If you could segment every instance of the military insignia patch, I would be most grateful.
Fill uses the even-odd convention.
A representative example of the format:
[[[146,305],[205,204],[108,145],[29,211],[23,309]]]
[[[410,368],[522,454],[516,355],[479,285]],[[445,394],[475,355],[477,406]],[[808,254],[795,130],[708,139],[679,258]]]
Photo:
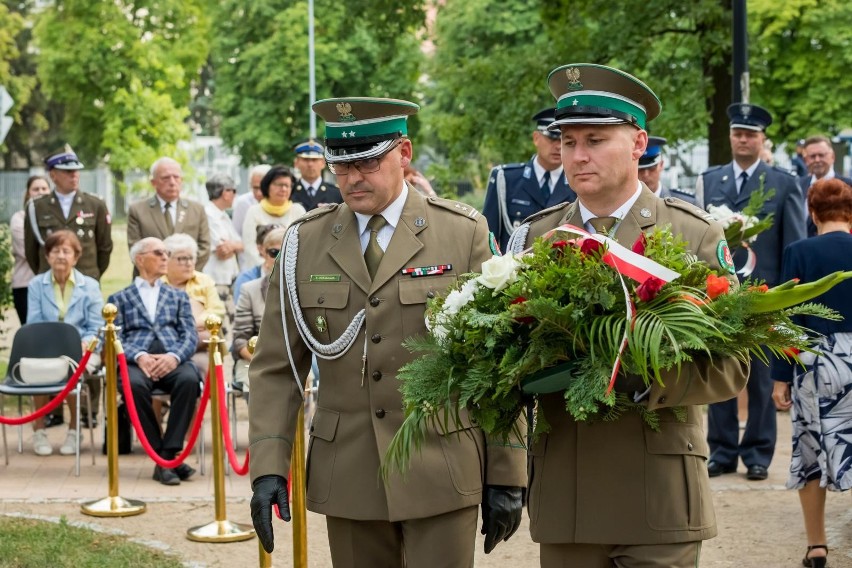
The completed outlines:
[[[339,114],[340,121],[345,122],[351,122],[357,120],[351,112],[351,104],[347,102],[337,103],[336,108]]]
[[[570,67],[564,71],[569,81],[569,90],[581,90],[583,87],[582,83],[579,81],[580,77],[580,70],[575,67]]]
[[[325,319],[324,316],[317,316],[315,322],[317,330],[321,333],[324,333],[327,328],[327,324]]]
[[[498,243],[493,232],[489,232],[489,246],[491,251],[493,255],[500,256],[501,254],[500,248]]]
[[[717,248],[717,258],[721,266],[731,274],[735,274],[735,267],[730,249],[725,239],[719,241]]]

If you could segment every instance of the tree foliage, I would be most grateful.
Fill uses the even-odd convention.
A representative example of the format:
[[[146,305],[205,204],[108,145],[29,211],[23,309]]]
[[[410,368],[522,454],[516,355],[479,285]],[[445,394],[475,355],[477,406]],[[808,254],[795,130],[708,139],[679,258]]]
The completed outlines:
[[[101,158],[115,171],[150,165],[151,157],[173,152],[176,141],[188,138],[188,131],[183,119],[188,115],[189,83],[196,75],[208,52],[209,15],[202,8],[202,0],[152,0],[97,2],[86,0],[59,0],[44,12],[34,31],[40,52],[38,71],[45,94],[65,106],[64,133],[82,159],[94,162]]]
[[[303,0],[258,0],[249,4],[239,0],[224,0],[219,6],[218,24],[213,45],[216,93],[214,103],[221,116],[220,133],[226,143],[236,148],[244,163],[263,161],[289,163],[292,159],[292,145],[309,134],[308,4]],[[410,28],[422,19],[421,2],[404,9],[402,3],[389,3],[398,7],[392,13],[380,10],[387,0],[374,0],[355,4],[316,0],[314,9],[315,33],[316,90],[318,99],[343,96],[370,96],[415,99],[421,56],[418,40]],[[372,17],[380,12],[384,19]],[[319,136],[323,125],[318,121]],[[391,19],[390,14],[403,14]]]

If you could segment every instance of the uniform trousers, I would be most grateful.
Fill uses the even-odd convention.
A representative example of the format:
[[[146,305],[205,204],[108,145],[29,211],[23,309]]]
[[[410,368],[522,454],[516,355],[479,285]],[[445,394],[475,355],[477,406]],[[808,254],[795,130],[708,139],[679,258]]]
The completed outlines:
[[[200,378],[197,369],[189,362],[183,362],[170,373],[156,381],[148,378],[134,362],[128,361],[128,372],[135,405],[143,430],[153,449],[163,458],[171,459],[183,448],[185,436],[190,424],[200,392],[199,385]],[[155,414],[152,404],[152,390],[160,390],[170,394],[170,409],[165,433],[161,434],[159,417]]]
[[[473,568],[475,542],[478,514],[478,505],[430,517],[396,522],[380,521],[363,521],[327,516],[328,536],[333,566],[341,568]]]
[[[699,564],[701,545],[701,541],[683,543],[647,545],[561,544],[540,544],[540,563],[542,568],[686,568],[697,568]]]
[[[708,434],[707,438],[710,449],[710,459],[724,467],[736,467],[739,456],[746,467],[760,465],[768,468],[774,455],[777,433],[776,410],[771,397],[774,382],[770,375],[770,367],[753,356],[751,360],[751,369],[747,384],[748,402],[748,416],[744,433],[740,442],[739,434],[738,402],[736,397],[726,401],[708,405]]]

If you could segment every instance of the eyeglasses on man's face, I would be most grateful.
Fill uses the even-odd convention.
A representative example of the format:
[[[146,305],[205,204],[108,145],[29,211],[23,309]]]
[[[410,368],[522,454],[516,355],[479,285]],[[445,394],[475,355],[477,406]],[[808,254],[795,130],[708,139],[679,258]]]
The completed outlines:
[[[165,258],[169,256],[167,250],[163,249],[152,249],[139,254],[147,255],[148,254],[152,254],[156,256],[161,258]]]
[[[350,172],[350,168],[354,167],[359,173],[364,174],[374,173],[379,170],[382,160],[392,151],[401,144],[401,139],[395,143],[385,152],[379,156],[350,162],[344,162],[333,164],[328,164],[329,170],[336,175],[348,175]]]

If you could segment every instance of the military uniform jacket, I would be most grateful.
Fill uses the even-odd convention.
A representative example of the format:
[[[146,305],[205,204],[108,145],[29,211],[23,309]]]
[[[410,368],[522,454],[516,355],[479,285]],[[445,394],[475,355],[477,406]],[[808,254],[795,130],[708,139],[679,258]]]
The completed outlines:
[[[542,199],[540,187],[541,183],[536,178],[533,162],[535,156],[527,162],[503,165],[494,168],[490,173],[483,211],[489,227],[494,234],[502,250],[505,250],[511,232],[526,218],[546,208],[562,203],[576,200],[576,194],[569,187],[563,172],[554,188],[552,188],[550,197],[546,202]],[[501,168],[505,175],[506,189],[505,208],[512,226],[507,227],[505,220],[501,214],[497,186],[498,175]]]
[[[36,274],[46,272],[49,268],[42,243],[52,233],[59,230],[70,230],[76,234],[82,244],[82,253],[75,268],[85,275],[98,280],[108,267],[113,246],[111,234],[111,220],[105,202],[98,197],[78,190],[66,220],[55,192],[29,201],[25,218],[25,251],[27,262]],[[38,230],[38,236],[33,229],[33,218]]]
[[[751,247],[757,257],[757,266],[750,278],[764,279],[769,286],[777,285],[780,275],[783,252],[786,245],[806,237],[805,218],[802,191],[793,175],[783,169],[767,165],[761,161],[741,192],[737,193],[737,184],[732,163],[711,168],[702,173],[703,185],[704,207],[726,205],[734,211],[740,211],[747,205],[752,192],[760,188],[762,176],[764,190],[775,189],[775,195],[764,204],[761,217],[772,213],[774,217],[773,226],[759,235]],[[746,251],[740,249],[734,253],[734,260],[738,269],[746,263]]]
[[[210,253],[210,232],[206,213],[202,205],[189,199],[180,198],[177,203],[173,233],[169,233],[157,196],[134,203],[128,209],[128,248],[143,238],[154,237],[162,240],[169,236],[174,233],[186,233],[195,240],[198,246],[198,250],[196,262],[196,270],[201,271],[206,263]]]
[[[323,181],[317,190],[315,196],[311,197],[309,190],[305,188],[300,179],[296,184],[292,192],[291,201],[302,204],[306,211],[310,211],[317,208],[322,203],[344,203],[339,189],[336,185]]]
[[[703,416],[698,405],[730,399],[745,386],[748,367],[731,358],[711,361],[705,358],[682,366],[679,378],[675,371],[663,372],[665,388],[654,383],[646,399],[648,408],[660,412],[660,431],[649,429],[637,412],[627,412],[614,422],[575,422],[566,411],[561,393],[541,395],[538,403],[552,429],[538,438],[531,448],[529,507],[531,539],[541,543],[593,543],[619,545],[687,542],[712,538],[717,533],[706,463],[709,453],[703,428]],[[720,268],[715,249],[723,237],[721,226],[704,218],[701,210],[674,198],[659,199],[643,185],[642,194],[615,232],[615,239],[629,248],[640,234],[658,225],[668,226],[688,240],[697,256],[715,268]],[[581,214],[576,204],[566,204],[544,211],[530,220],[530,230],[523,247],[530,246],[534,238],[566,222],[582,228]],[[687,406],[687,420],[679,423],[667,407]]]
[[[380,461],[404,417],[396,370],[415,356],[400,344],[407,337],[425,333],[425,300],[443,292],[462,273],[477,271],[490,256],[486,221],[469,206],[437,198],[424,198],[410,186],[404,210],[372,283],[361,252],[357,219],[347,205],[321,207],[290,226],[288,237],[297,229],[300,245],[296,269],[298,300],[313,336],[326,345],[338,338],[360,310],[366,310],[366,318],[351,348],[340,359],[318,359],[321,381],[317,409],[311,425],[307,465],[307,509],[318,513],[350,519],[396,521],[428,517],[480,504],[483,484],[524,486],[526,482],[526,454],[521,444],[486,443],[483,433],[462,413],[462,424],[444,435],[431,431],[403,476],[394,472],[385,484],[379,475]],[[271,474],[288,476],[297,414],[303,403],[287,354],[279,294],[282,251],[271,276],[256,352],[250,366],[250,446],[252,479]],[[284,294],[287,335],[296,373],[303,382],[311,365],[311,355],[294,325],[288,294]],[[423,267],[449,263],[453,267],[442,275],[413,278],[400,272],[407,267]]]

